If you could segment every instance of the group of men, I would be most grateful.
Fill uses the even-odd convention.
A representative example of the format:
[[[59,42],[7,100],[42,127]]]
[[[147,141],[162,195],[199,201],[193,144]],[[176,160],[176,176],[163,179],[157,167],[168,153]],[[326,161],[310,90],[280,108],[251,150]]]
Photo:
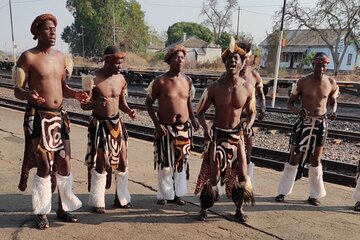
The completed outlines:
[[[122,208],[131,208],[131,198],[128,188],[127,132],[119,114],[119,109],[134,119],[137,113],[128,106],[126,99],[127,91],[127,84],[120,72],[125,55],[116,46],[110,46],[105,49],[103,58],[104,63],[103,67],[83,77],[83,91],[74,91],[65,84],[66,71],[71,72],[71,64],[61,52],[51,49],[55,45],[57,20],[52,14],[42,14],[32,22],[31,32],[38,41],[37,46],[24,52],[20,57],[12,74],[16,86],[14,92],[17,98],[28,101],[24,121],[25,137],[26,141],[23,167],[19,189],[25,190],[29,168],[37,165],[37,172],[34,177],[32,199],[36,228],[45,229],[50,226],[46,216],[51,210],[51,195],[56,185],[59,195],[57,217],[68,222],[78,222],[77,217],[68,213],[81,207],[81,202],[72,191],[73,178],[70,169],[70,147],[69,136],[70,128],[67,114],[62,108],[63,98],[74,98],[79,101],[83,110],[91,110],[92,114],[88,126],[88,143],[85,161],[88,168],[88,177],[89,205],[93,207],[94,212],[101,214],[105,213],[105,190],[111,187],[111,175],[115,174],[116,189],[115,193],[114,206]],[[190,101],[195,97],[195,89],[190,78],[181,72],[187,55],[185,47],[178,45],[168,50],[163,60],[169,64],[169,70],[151,82],[147,89],[146,108],[155,126],[154,147],[154,165],[158,173],[157,203],[164,206],[169,200],[181,205],[187,204],[181,197],[187,193],[187,181],[189,177],[189,160],[191,145],[192,131],[203,127],[205,142],[202,163],[194,194],[200,194],[201,208],[198,219],[203,221],[207,219],[207,211],[218,199],[223,186],[227,197],[232,198],[236,208],[235,219],[240,222],[248,221],[248,217],[243,210],[243,205],[247,203],[254,204],[255,200],[253,192],[253,165],[250,160],[253,133],[252,129],[256,116],[256,95],[261,99],[258,119],[262,120],[265,114],[265,98],[262,88],[262,79],[253,66],[253,57],[250,43],[231,41],[229,48],[223,52],[222,58],[226,71],[218,80],[204,91],[196,109],[197,121]],[[332,106],[331,120],[336,118],[336,98],[339,92],[335,80],[325,75],[326,67],[329,61],[325,54],[321,53],[316,55],[313,61],[314,73],[297,81],[293,88],[288,104],[290,110],[299,114],[291,139],[292,146],[289,160],[285,166],[279,185],[276,201],[284,201],[285,196],[290,194],[296,177],[300,179],[305,163],[310,163],[309,172],[310,189],[308,203],[315,205],[321,204],[317,200],[326,194],[323,184],[320,158],[326,136],[327,126],[327,103]],[[206,121],[205,113],[210,106],[214,106],[215,116],[211,127]],[[360,201],[360,182],[354,194],[355,200]],[[293,103],[301,96],[301,109],[296,108]],[[157,112],[152,105],[157,99],[158,105]],[[356,203],[355,209],[360,210],[360,202]]]

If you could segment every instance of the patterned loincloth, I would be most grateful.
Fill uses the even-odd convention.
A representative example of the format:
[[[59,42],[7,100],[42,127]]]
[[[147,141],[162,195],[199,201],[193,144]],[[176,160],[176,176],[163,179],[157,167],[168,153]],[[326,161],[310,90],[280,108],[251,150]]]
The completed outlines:
[[[154,169],[161,169],[169,167],[174,171],[181,172],[186,165],[186,179],[189,180],[189,168],[188,159],[191,152],[191,148],[192,130],[190,122],[187,122],[183,124],[164,125],[169,132],[164,136],[154,138]]]
[[[297,120],[294,125],[293,132],[290,138],[290,145],[295,146],[298,148],[297,152],[301,152],[303,154],[300,162],[296,180],[301,179],[305,165],[309,160],[310,155],[314,155],[315,149],[317,147],[324,146],[327,135],[328,129],[328,125],[327,118],[326,114],[322,116],[312,117],[314,116],[308,116],[305,118],[298,116]]]
[[[27,181],[30,169],[37,166],[35,154],[37,150],[46,153],[60,151],[64,151],[63,140],[69,139],[70,123],[66,111],[62,110],[57,110],[51,111],[38,109],[29,105],[27,105],[25,112],[23,125],[25,138],[25,147],[20,180],[18,187],[19,191],[24,191],[27,187]],[[56,164],[51,158],[49,153],[48,158],[51,169],[52,190],[54,191],[56,187],[56,180],[55,176],[56,168]],[[31,140],[37,138],[41,138],[38,146],[34,147]]]
[[[90,190],[90,183],[91,177],[90,170],[96,166],[97,153],[97,149],[103,149],[104,153],[104,159],[109,163],[105,166],[107,174],[107,182],[106,187],[107,189],[111,187],[111,180],[112,170],[118,168],[121,151],[121,147],[122,141],[125,141],[125,145],[127,145],[128,135],[125,126],[121,120],[118,113],[116,116],[109,118],[102,118],[94,114],[90,117],[90,121],[88,127],[88,139],[87,150],[85,158],[85,163],[88,167],[88,190]]]
[[[230,130],[213,127],[213,141],[207,142],[204,146],[203,154],[202,156],[203,160],[197,182],[195,190],[195,195],[199,194],[203,187],[210,179],[211,174],[210,161],[214,161],[219,166],[220,174],[220,182],[222,186],[225,185],[226,195],[230,199],[232,195],[232,190],[239,172],[237,159],[238,160],[241,141],[244,142],[243,131],[240,129],[236,129]]]

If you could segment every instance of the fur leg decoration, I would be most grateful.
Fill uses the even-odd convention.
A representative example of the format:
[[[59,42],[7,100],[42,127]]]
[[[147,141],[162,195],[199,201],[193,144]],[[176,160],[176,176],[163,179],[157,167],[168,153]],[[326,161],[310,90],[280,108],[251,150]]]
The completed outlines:
[[[316,167],[309,166],[309,182],[310,188],[309,192],[310,198],[314,198],[317,199],[326,196],[326,191],[324,187],[323,177],[322,164],[320,164]]]
[[[201,209],[204,210],[205,210],[213,206],[216,201],[218,200],[219,196],[218,190],[217,186],[212,186],[210,182],[207,182],[204,186],[202,190],[200,195]]]
[[[116,193],[119,201],[122,207],[123,206],[128,205],[131,201],[131,197],[129,192],[128,189],[128,171],[124,172],[121,172],[116,170],[115,172],[116,186]]]
[[[100,208],[105,208],[105,193],[106,177],[106,173],[98,173],[94,168],[92,169],[91,170],[91,184],[89,198],[88,204],[93,207]]]
[[[39,177],[36,173],[33,180],[32,202],[34,214],[39,215],[43,215],[48,214],[51,210],[51,199],[52,197],[51,186],[50,175],[45,178]]]
[[[179,197],[184,196],[185,196],[187,192],[187,188],[186,171],[186,167],[184,166],[183,170],[180,172],[175,171],[174,175],[175,187],[175,195]]]
[[[171,168],[165,168],[163,169],[159,169],[158,172],[158,184],[157,199],[160,200],[173,200],[175,196],[173,181],[173,174],[171,170]]]
[[[358,180],[357,181],[355,189],[353,193],[353,199],[356,201],[360,201],[360,177],[356,179]]]
[[[252,188],[250,178],[247,176],[245,181],[237,182],[235,183],[233,188],[232,191],[232,199],[236,206],[240,206],[240,207],[244,204],[242,203],[254,205],[255,203],[255,199],[254,197]]]
[[[255,184],[253,174],[254,168],[254,164],[253,162],[249,162],[251,163],[247,164],[247,175],[249,176],[253,190],[254,192],[255,190]]]
[[[297,171],[298,167],[297,165],[293,166],[286,162],[284,165],[284,169],[281,176],[277,191],[279,195],[288,195],[292,193],[293,186],[294,184]]]
[[[59,194],[61,199],[62,205],[64,211],[73,211],[80,208],[82,205],[82,203],[77,196],[76,197],[72,190],[73,177],[71,172],[69,176],[62,176],[57,173],[56,172],[56,177]]]

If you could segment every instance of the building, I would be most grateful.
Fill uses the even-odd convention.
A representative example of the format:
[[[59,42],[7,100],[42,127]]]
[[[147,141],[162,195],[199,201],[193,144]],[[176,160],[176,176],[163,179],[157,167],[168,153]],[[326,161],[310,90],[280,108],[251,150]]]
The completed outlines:
[[[316,31],[300,29],[298,30],[284,30],[285,47],[282,47],[280,62],[280,67],[293,69],[298,67],[301,64],[303,64],[305,57],[315,52],[324,52],[329,56],[330,60],[328,67],[329,70],[334,70],[334,63],[330,49]],[[360,66],[359,45],[355,42],[350,45],[347,48],[339,69],[341,71],[351,71]],[[260,67],[265,67],[269,49],[269,47],[278,47],[275,45],[270,45],[269,37],[268,37],[260,43],[259,46],[261,53]],[[330,43],[335,45],[336,33],[332,30],[322,30],[328,37]],[[344,42],[343,37],[339,44],[338,50],[338,54],[342,54],[344,50]],[[309,65],[305,65],[304,68],[309,68]]]
[[[202,40],[195,36],[192,36],[188,38],[187,39],[186,34],[184,34],[183,39],[177,42],[170,45],[162,50],[166,52],[169,49],[179,44],[183,45],[186,49],[187,51],[186,60],[188,61],[207,62],[207,61],[211,62],[215,61],[220,58],[221,58],[222,51],[220,46],[216,44],[207,42]]]

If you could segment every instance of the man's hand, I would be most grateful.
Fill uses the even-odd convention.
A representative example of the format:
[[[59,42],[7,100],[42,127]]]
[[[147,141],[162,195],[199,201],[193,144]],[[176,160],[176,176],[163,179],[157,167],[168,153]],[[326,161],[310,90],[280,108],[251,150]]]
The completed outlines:
[[[261,108],[258,115],[258,121],[262,121],[264,119],[265,115],[265,108]]]
[[[134,109],[130,109],[127,113],[129,117],[133,119],[133,121],[136,117],[136,111]]]
[[[86,92],[80,91],[79,91],[75,93],[75,99],[79,101],[81,103],[86,103],[90,101],[90,97],[89,96]]]
[[[34,102],[38,104],[41,104],[45,102],[45,99],[38,94],[37,91],[33,90],[32,89],[29,93],[30,99],[28,99],[32,102]]]
[[[245,135],[250,136],[252,135],[252,128],[250,127],[249,126],[245,121],[242,125],[242,128],[245,134]]]
[[[163,136],[167,134],[167,130],[164,125],[160,124],[159,124],[155,126],[156,131],[155,135],[158,137]]]
[[[213,139],[213,130],[211,128],[208,128],[204,129],[204,135],[205,141],[212,141]]]
[[[300,117],[303,118],[303,119],[307,117],[309,113],[309,111],[308,111],[304,108],[302,108],[299,112]]]
[[[328,117],[330,120],[334,120],[338,117],[337,116],[336,112],[332,112]]]
[[[195,131],[198,131],[200,127],[200,125],[198,121],[196,120],[194,121],[191,122],[191,123]]]

